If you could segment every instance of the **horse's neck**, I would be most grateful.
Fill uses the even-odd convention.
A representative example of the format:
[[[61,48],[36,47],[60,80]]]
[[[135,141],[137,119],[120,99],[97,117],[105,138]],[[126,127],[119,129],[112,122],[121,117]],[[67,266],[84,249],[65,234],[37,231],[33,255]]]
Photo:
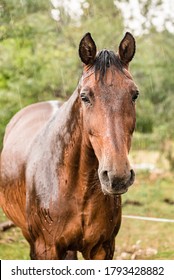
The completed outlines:
[[[88,137],[85,132],[83,128],[83,119],[80,101],[78,97],[77,89],[63,107],[62,105],[60,118],[62,114],[63,122],[61,119],[60,122],[59,134],[58,136],[60,144],[62,145],[61,141],[63,142],[62,151],[62,155],[64,171],[65,177],[68,175],[67,182],[71,182],[70,185],[76,184],[76,186],[81,185],[85,188],[89,184],[88,181],[93,179],[94,176],[96,181],[97,177],[97,160],[92,148],[90,145]],[[66,119],[66,121],[63,120]]]

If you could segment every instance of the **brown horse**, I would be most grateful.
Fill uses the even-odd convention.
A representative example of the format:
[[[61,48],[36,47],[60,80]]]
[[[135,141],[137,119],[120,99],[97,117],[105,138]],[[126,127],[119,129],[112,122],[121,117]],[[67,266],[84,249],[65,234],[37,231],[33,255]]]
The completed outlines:
[[[115,237],[119,230],[121,221],[121,194],[125,193],[134,181],[134,172],[130,167],[128,156],[131,144],[131,139],[135,124],[135,100],[138,95],[138,90],[128,70],[128,65],[135,53],[135,41],[132,35],[127,32],[120,44],[117,54],[105,49],[96,54],[96,46],[89,32],[82,39],[79,46],[79,53],[81,60],[84,64],[83,73],[77,88],[69,100],[61,106],[56,102],[45,102],[32,105],[23,109],[15,115],[7,126],[1,158],[0,187],[0,204],[6,214],[16,225],[20,227],[31,248],[30,255],[32,259],[77,259],[77,251],[80,251],[85,259],[113,259],[115,243]]]

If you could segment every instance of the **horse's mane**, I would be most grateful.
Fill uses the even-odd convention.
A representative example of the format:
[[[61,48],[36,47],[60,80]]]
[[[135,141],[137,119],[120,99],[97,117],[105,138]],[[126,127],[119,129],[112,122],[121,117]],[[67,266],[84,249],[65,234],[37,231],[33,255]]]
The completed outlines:
[[[98,53],[95,60],[94,65],[96,75],[98,72],[99,74],[100,81],[101,79],[102,81],[104,77],[107,71],[107,70],[110,66],[114,66],[119,70],[122,72],[123,72],[123,67],[119,58],[118,55],[117,55],[112,51],[104,49],[99,52]]]

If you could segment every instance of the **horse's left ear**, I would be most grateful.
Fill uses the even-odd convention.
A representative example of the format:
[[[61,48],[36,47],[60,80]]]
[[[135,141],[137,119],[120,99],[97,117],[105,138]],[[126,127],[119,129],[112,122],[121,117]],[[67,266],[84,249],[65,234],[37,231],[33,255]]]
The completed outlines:
[[[119,46],[119,56],[123,64],[128,67],[129,62],[131,61],[134,56],[136,48],[135,40],[131,33],[127,32],[126,33]]]
[[[93,64],[95,59],[97,50],[94,40],[92,38],[90,33],[86,33],[82,39],[81,40],[79,46],[79,55],[83,63],[85,63],[87,65]]]

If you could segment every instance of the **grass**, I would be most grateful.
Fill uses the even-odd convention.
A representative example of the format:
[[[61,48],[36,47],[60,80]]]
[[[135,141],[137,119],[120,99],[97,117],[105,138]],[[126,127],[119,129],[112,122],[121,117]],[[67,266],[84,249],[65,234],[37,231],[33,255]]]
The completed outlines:
[[[173,233],[174,224],[170,223],[146,221],[123,218],[121,228],[116,239],[118,247],[115,257],[117,258],[136,259],[154,259],[158,260],[165,259],[170,259],[174,260],[174,231]],[[174,219],[174,204],[169,204],[164,201],[166,199],[170,199],[174,198],[173,193],[174,178],[169,174],[158,175],[157,177],[153,176],[149,173],[142,173],[137,176],[137,179],[133,187],[123,197],[123,215],[131,215],[151,217],[171,219]]]
[[[5,232],[0,232],[0,259],[7,260],[24,260],[29,259],[29,247],[27,242],[24,238],[19,228],[11,228],[11,229]],[[0,215],[0,221],[4,220],[3,215],[1,210]]]
[[[174,224],[172,223],[155,222],[135,220],[123,218],[122,221],[122,225],[116,239],[116,249],[114,257],[116,259],[137,259],[174,260]],[[174,204],[168,204],[163,200],[166,199],[174,200],[174,177],[170,173],[155,174],[151,174],[147,172],[137,174],[136,182],[122,198],[123,204],[123,215],[133,215],[153,217],[161,218],[174,219]],[[29,247],[18,228],[13,228],[5,232],[0,232],[0,259],[29,259]],[[0,210],[0,222],[5,220],[4,214]]]

